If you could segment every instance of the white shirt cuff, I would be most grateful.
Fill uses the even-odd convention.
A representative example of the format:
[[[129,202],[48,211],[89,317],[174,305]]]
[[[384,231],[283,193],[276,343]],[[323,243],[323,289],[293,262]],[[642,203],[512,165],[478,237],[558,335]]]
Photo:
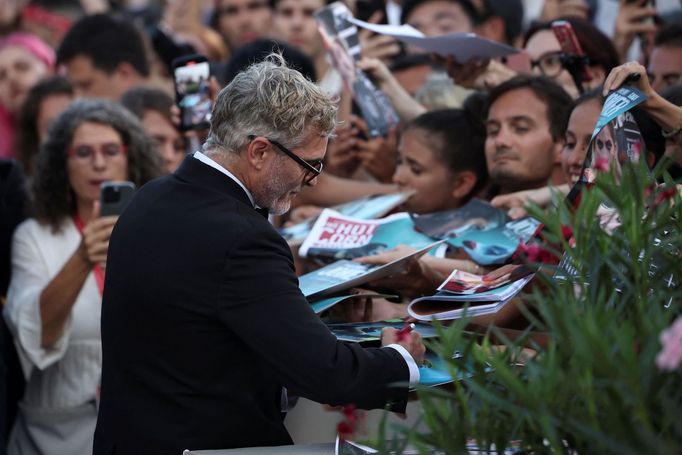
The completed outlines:
[[[409,371],[409,387],[412,388],[416,387],[419,383],[420,377],[419,369],[415,361],[409,352],[402,346],[398,344],[391,344],[384,347],[392,348],[399,352],[402,356],[407,364]]]

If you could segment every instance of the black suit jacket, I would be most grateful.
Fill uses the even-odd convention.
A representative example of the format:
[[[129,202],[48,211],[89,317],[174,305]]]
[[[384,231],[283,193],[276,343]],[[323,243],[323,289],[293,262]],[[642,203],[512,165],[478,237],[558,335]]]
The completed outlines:
[[[338,404],[353,403],[362,408],[382,407],[388,402],[404,407],[410,371],[401,355],[392,348],[365,349],[338,341],[319,320],[299,290],[289,246],[264,217],[255,211],[244,191],[227,176],[189,156],[175,174],[149,183],[140,190],[116,225],[110,241],[102,313],[103,375],[99,415],[95,437],[95,454],[181,454],[183,449],[211,449],[290,444],[291,440],[283,424],[280,404],[281,388],[321,403]],[[404,383],[399,387],[388,387],[397,382]]]

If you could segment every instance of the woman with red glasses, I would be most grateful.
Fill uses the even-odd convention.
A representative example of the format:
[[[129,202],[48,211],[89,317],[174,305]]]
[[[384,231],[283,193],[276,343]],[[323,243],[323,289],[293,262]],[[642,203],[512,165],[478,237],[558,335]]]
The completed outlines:
[[[79,454],[90,453],[97,413],[95,403],[101,372],[100,312],[109,236],[118,217],[99,217],[100,185],[106,181],[131,180],[139,187],[160,173],[160,161],[138,120],[121,106],[105,100],[75,101],[52,125],[37,158],[33,184],[34,217],[19,226],[14,235],[12,249],[12,275],[4,315],[14,336],[26,379],[26,389],[9,443],[9,453]]]

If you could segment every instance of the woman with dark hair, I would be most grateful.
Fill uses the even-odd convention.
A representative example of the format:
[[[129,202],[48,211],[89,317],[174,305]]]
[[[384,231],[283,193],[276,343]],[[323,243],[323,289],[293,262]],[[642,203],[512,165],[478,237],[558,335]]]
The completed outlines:
[[[414,195],[404,203],[404,210],[419,214],[442,211],[456,208],[464,204],[485,185],[487,178],[486,164],[483,148],[485,134],[483,128],[472,115],[461,109],[445,109],[425,113],[415,118],[407,124],[400,139],[397,165],[393,178],[394,183],[398,184],[402,191],[415,190]]]
[[[18,123],[18,141],[16,149],[16,158],[22,164],[25,174],[29,176],[33,174],[34,162],[39,150],[40,144],[47,136],[48,127],[64,110],[74,100],[74,90],[72,85],[65,77],[55,76],[38,83],[30,90],[19,112]]]
[[[534,72],[554,79],[574,98],[578,97],[579,91],[569,72],[562,65],[560,56],[562,52],[561,47],[551,27],[551,22],[539,22],[531,25],[524,37],[524,47],[531,59],[532,68]],[[609,72],[620,63],[618,55],[612,41],[591,23],[575,18],[565,18],[564,20],[570,23],[581,47],[588,59],[588,64],[594,78],[583,85],[586,90],[601,86]]]
[[[97,414],[95,404],[101,369],[100,313],[108,240],[117,216],[99,216],[100,185],[105,181],[129,180],[140,186],[160,173],[160,162],[138,120],[121,106],[106,100],[80,100],[73,103],[53,124],[37,158],[33,182],[35,216],[21,224],[14,233],[12,253],[12,275],[4,315],[15,339],[27,383],[19,414],[10,438],[9,453],[44,453],[77,454],[90,453]]]

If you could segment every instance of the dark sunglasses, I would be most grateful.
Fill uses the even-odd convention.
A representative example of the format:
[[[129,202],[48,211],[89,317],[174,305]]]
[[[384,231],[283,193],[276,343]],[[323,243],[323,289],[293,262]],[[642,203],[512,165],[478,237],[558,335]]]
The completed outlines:
[[[310,183],[313,179],[320,175],[323,167],[323,163],[322,160],[316,160],[312,162],[307,161],[301,158],[278,142],[269,138],[265,137],[268,141],[279,149],[303,168],[312,175],[306,177],[304,183],[306,184]],[[258,136],[254,135],[248,135],[249,141],[253,141]]]

